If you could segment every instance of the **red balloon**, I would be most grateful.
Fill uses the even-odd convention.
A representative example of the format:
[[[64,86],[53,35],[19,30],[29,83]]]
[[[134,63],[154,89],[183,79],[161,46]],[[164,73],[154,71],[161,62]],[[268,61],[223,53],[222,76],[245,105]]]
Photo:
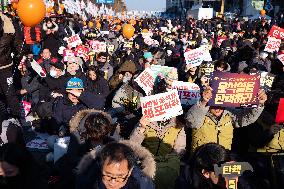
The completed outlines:
[[[26,26],[32,27],[37,25],[44,19],[46,12],[46,8],[44,2],[41,0],[20,0],[17,7],[17,11],[21,21]]]

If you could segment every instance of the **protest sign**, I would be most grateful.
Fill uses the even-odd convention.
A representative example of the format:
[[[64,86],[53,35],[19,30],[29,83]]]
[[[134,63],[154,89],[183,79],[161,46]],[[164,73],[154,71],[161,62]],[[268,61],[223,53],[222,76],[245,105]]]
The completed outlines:
[[[266,45],[264,51],[272,53],[276,51],[277,52],[278,52],[281,44],[281,39],[277,39],[273,37],[268,37],[268,40]]]
[[[277,124],[284,123],[284,98],[280,98],[279,104],[277,112],[275,121]]]
[[[155,80],[154,75],[151,69],[150,68],[146,68],[135,80],[140,87],[144,90],[147,95],[149,95],[153,89],[154,83]]]
[[[277,57],[282,63],[284,66],[284,54],[280,54],[282,55],[278,55]]]
[[[275,75],[272,74],[267,72],[262,72],[261,75],[260,83],[261,89],[265,90],[267,92],[271,90],[275,76]]]
[[[163,32],[167,33],[168,32],[168,28],[166,27],[160,27],[161,32]]]
[[[284,29],[277,26],[273,25],[268,35],[269,37],[273,37],[277,39],[284,39]]]
[[[153,35],[153,33],[149,32],[147,33],[141,33],[143,38],[146,39],[147,38],[151,38]]]
[[[107,48],[108,52],[114,52],[115,48],[115,45],[109,44],[107,44]]]
[[[29,113],[31,109],[32,104],[30,102],[23,100],[22,101],[22,105],[24,110],[25,116],[26,117]]]
[[[31,62],[31,66],[34,71],[41,77],[46,77],[46,71],[34,60],[32,61]]]
[[[128,41],[124,43],[123,47],[126,48],[132,48],[133,46],[133,42],[130,42]]]
[[[78,34],[72,36],[68,38],[67,37],[67,42],[69,46],[74,47],[75,47],[82,44],[82,42]]]
[[[193,66],[193,67],[198,66],[201,64],[204,59],[203,54],[204,56],[204,49],[202,48],[199,48],[195,49],[185,52],[184,55],[186,62],[186,64],[189,64]]]
[[[177,69],[173,67],[170,67],[158,65],[151,65],[151,69],[154,75],[155,80],[158,76],[160,74],[164,77],[168,77],[169,75],[173,75],[176,77],[170,79],[176,80],[178,79],[177,76],[178,76],[177,71]]]
[[[227,39],[227,37],[223,37],[219,36],[217,39],[217,43],[219,47],[220,47],[223,41]]]
[[[89,49],[88,48],[82,45],[80,45],[75,49],[76,55],[76,56],[81,57],[86,61],[89,60],[89,55],[88,57]]]
[[[64,49],[63,52],[63,61],[66,62],[71,58],[69,57],[75,57],[75,52],[73,50],[69,49]]]
[[[90,45],[93,51],[97,53],[102,52],[106,52],[107,48],[107,46],[105,42],[101,42],[96,40],[93,40],[89,42]]]
[[[177,89],[181,102],[182,105],[193,105],[197,103],[200,99],[201,98],[200,91],[200,87],[196,84],[187,82],[177,81],[173,81],[172,85],[172,89]]]
[[[177,90],[172,90],[172,91],[155,95],[150,96],[142,97],[140,99],[142,110],[144,116],[151,121],[164,121],[177,116],[183,114],[182,106],[181,105]]]
[[[233,107],[258,107],[258,100],[257,95],[259,91],[260,85],[260,75],[258,74],[253,75],[241,74],[232,73],[216,71],[213,75],[211,82],[211,86],[213,90],[213,94],[212,97],[208,103],[209,106]]]

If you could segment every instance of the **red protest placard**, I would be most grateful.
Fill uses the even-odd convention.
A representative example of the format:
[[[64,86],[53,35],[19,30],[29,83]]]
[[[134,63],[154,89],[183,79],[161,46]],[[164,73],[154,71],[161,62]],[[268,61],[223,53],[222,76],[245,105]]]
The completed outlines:
[[[107,44],[105,42],[101,42],[96,40],[94,41],[90,41],[89,43],[94,52],[106,52],[107,50]]]
[[[212,97],[208,103],[209,106],[233,107],[258,107],[258,100],[257,95],[259,91],[260,87],[260,75],[258,74],[252,75],[223,72],[215,71],[212,76],[211,86],[213,90],[213,94]]]
[[[277,26],[273,25],[270,31],[268,36],[271,37],[275,37],[277,39],[284,39],[284,29]]]
[[[142,97],[140,99],[143,115],[151,121],[164,121],[177,116],[183,114],[183,112],[179,97],[178,92],[177,90],[172,90],[172,91],[155,95],[150,96]]]
[[[69,46],[74,47],[78,46],[78,45],[82,44],[82,42],[78,34],[72,36],[68,38],[67,37],[67,42]]]
[[[135,80],[140,87],[144,90],[147,95],[149,95],[153,89],[154,83],[155,80],[153,71],[149,68],[146,68]]]
[[[76,50],[75,48],[76,56],[81,57],[85,60],[85,61],[89,59],[88,52],[89,54],[89,49],[86,47],[82,45],[78,46],[77,46]]]
[[[269,37],[266,45],[264,51],[272,53],[276,51],[277,52],[278,52],[281,44],[281,39],[278,39],[273,37]]]
[[[227,37],[218,37],[217,40],[218,46],[220,47],[223,41],[227,39]]]
[[[279,102],[279,104],[276,117],[275,121],[277,124],[284,123],[284,98],[281,98]]]
[[[280,54],[282,55],[278,55],[277,57],[282,63],[284,66],[284,54]]]
[[[63,52],[63,61],[66,62],[67,62],[70,57],[75,57],[75,52],[72,50],[68,49],[64,49]]]

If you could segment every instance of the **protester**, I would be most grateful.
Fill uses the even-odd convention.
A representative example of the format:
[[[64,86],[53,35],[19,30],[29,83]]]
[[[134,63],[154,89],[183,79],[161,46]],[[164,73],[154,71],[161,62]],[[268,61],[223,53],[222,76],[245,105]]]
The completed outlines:
[[[155,175],[155,163],[151,153],[139,145],[132,143],[128,141],[125,141],[121,143],[111,143],[107,145],[101,150],[94,150],[92,151],[82,159],[78,166],[78,172],[76,188],[86,189],[92,188],[121,189],[119,188],[128,189],[153,189],[155,188],[152,181]],[[138,161],[141,161],[139,166]]]

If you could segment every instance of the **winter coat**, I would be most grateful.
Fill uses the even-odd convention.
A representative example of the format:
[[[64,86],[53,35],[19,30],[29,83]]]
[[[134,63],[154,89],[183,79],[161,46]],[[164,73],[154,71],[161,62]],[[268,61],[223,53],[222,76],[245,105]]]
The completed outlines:
[[[86,84],[87,78],[86,76],[81,69],[80,67],[79,70],[77,70],[75,75],[71,75],[69,72],[65,72],[67,73],[63,76],[63,83],[65,88],[67,84],[67,83],[71,78],[76,77],[82,80],[83,82],[84,87]]]
[[[83,91],[79,98],[80,101],[81,102],[75,105],[69,100],[67,96],[61,97],[60,96],[54,108],[52,117],[54,118],[58,126],[62,126],[62,125],[66,127],[71,119],[75,114],[81,110],[89,108],[99,109],[103,109],[105,101],[100,95],[96,95],[87,91]]]
[[[3,33],[2,37],[0,34],[0,70],[5,68],[6,67],[11,67],[12,65],[12,60],[11,53],[13,52],[16,57],[19,57],[22,45],[22,42],[20,36],[16,33],[11,19],[1,13],[0,14],[0,18],[2,19],[3,23]]]
[[[129,177],[125,187],[122,189],[155,189],[154,185],[152,181],[155,175],[156,167],[154,159],[151,153],[146,149],[141,146],[129,141],[122,141],[120,142],[132,148],[137,158],[137,163],[140,162],[140,165],[137,164],[134,168],[130,177]],[[99,152],[95,149],[88,154],[84,156],[80,162],[77,167],[78,171],[77,172],[77,178],[76,189],[99,189],[99,184],[101,184],[101,172],[100,161],[97,157],[99,156]]]
[[[84,124],[86,115],[99,113],[104,115],[111,123],[113,119],[107,113],[100,111],[92,109],[80,110],[69,122],[70,128],[70,141],[68,147],[67,153],[62,156],[55,164],[55,169],[59,172],[62,177],[61,181],[60,186],[68,187],[69,186],[73,187],[75,183],[74,177],[75,178],[74,171],[76,167],[84,155],[88,154],[89,151],[97,147],[101,147],[110,142],[114,141],[111,137],[106,136],[102,143],[95,146],[92,145],[90,140],[86,139],[85,137],[81,135],[85,130]]]
[[[191,147],[192,152],[198,147],[204,144],[209,143],[216,143],[224,146],[226,149],[231,150],[231,146],[233,137],[233,129],[235,128],[247,126],[255,122],[263,111],[264,107],[260,107],[252,109],[226,109],[219,120],[212,115],[209,111],[209,106],[204,107],[199,103],[190,108],[186,116],[187,124],[188,127],[192,128],[192,149]]]
[[[59,37],[57,32],[49,34],[48,34],[43,37],[43,49],[49,49],[52,55],[52,56],[57,57],[58,57],[58,51],[61,44]]]
[[[22,77],[21,80],[22,89],[26,89],[27,91],[27,95],[30,95],[31,97],[32,102],[35,104],[39,101],[39,98],[41,85],[39,81],[39,76],[33,75],[26,75]]]
[[[40,90],[40,100],[43,101],[50,101],[52,91],[53,92],[54,92],[62,94],[65,92],[65,88],[66,84],[63,76],[62,76],[58,78],[54,78],[50,76],[47,76],[47,77],[43,79],[42,86]]]
[[[97,95],[101,95],[105,98],[109,95],[110,91],[109,92],[109,87],[107,81],[103,78],[98,76],[97,80],[95,81],[93,81],[89,79],[86,82],[86,90],[87,90]]]
[[[181,154],[185,151],[186,141],[186,135],[183,127],[178,128],[174,127],[176,123],[175,122],[175,117],[168,122],[166,123],[159,122],[151,122],[147,129],[146,130],[144,134],[139,131],[139,127],[136,127],[130,137],[130,140],[136,143],[141,144],[142,144],[156,156],[164,156],[173,152],[178,153],[176,154]]]
[[[125,83],[117,90],[114,97],[112,101],[112,111],[111,109],[112,114],[123,113],[126,111],[133,113],[133,112],[138,110],[141,107],[140,102],[140,98],[143,97],[143,94],[137,91],[131,86],[127,83]]]
[[[127,61],[123,63],[115,73],[109,81],[109,85],[111,89],[117,89],[117,87],[118,87],[120,83],[121,85],[122,80],[119,79],[119,74],[125,72],[129,72],[134,74],[137,70],[135,63],[131,61]]]
[[[109,62],[102,64],[100,64],[97,62],[95,60],[93,65],[99,68],[99,69],[103,74],[104,72],[104,78],[109,81],[109,80],[113,75],[113,68],[110,63],[111,62]]]

